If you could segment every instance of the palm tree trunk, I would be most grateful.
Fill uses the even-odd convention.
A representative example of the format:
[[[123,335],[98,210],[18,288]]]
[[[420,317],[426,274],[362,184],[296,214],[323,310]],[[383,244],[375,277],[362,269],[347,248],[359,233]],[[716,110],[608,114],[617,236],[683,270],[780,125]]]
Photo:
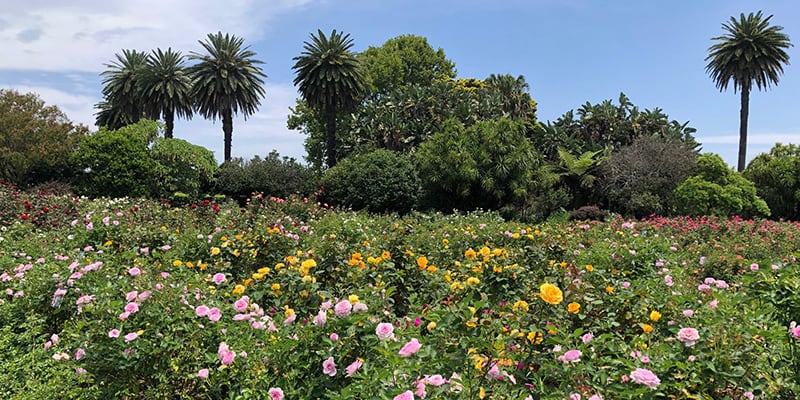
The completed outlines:
[[[170,108],[171,109],[164,113],[164,118],[166,127],[165,134],[165,139],[169,139],[173,138],[174,124],[174,111]]]
[[[745,169],[746,157],[747,137],[749,110],[749,100],[750,88],[747,86],[743,86],[741,92],[740,126],[740,132],[738,156],[738,160],[737,171],[741,172]]]
[[[326,155],[328,168],[332,168],[337,163],[336,156],[336,111],[334,107],[329,107],[326,111],[326,116],[327,120],[326,125]]]
[[[232,137],[233,126],[232,117],[232,110],[228,108],[223,111],[222,120],[223,129],[224,135],[224,161],[228,161],[231,159]]]

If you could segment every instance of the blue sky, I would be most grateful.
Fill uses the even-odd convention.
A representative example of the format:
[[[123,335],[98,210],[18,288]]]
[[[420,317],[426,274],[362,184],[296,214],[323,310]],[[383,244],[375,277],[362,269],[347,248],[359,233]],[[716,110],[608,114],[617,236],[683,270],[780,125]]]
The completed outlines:
[[[673,119],[691,122],[705,151],[719,153],[731,166],[735,165],[738,139],[739,96],[730,89],[721,94],[706,73],[704,59],[712,37],[722,34],[721,24],[738,13],[762,10],[796,43],[800,44],[800,2],[793,0],[752,2],[739,0],[685,1],[508,0],[495,2],[470,0],[404,1],[346,0],[234,0],[227,2],[204,0],[144,0],[119,2],[44,0],[6,4],[0,12],[0,87],[37,92],[49,104],[58,105],[72,120],[94,126],[93,105],[100,100],[101,81],[99,74],[115,54],[126,48],[145,50],[171,47],[185,52],[201,50],[197,41],[208,33],[220,31],[241,35],[265,64],[267,96],[258,112],[245,121],[240,117],[234,121],[233,155],[248,158],[274,150],[302,161],[304,135],[286,128],[286,117],[297,96],[291,66],[311,32],[337,30],[352,34],[357,52],[403,34],[425,35],[432,46],[441,47],[456,66],[459,77],[485,78],[492,73],[524,75],[539,106],[539,120],[553,120],[585,103],[617,98],[622,91],[640,108],[659,107]],[[775,142],[800,143],[800,125],[797,121],[800,73],[794,65],[788,65],[777,88],[751,94],[749,159],[770,149]],[[212,149],[220,162],[222,155],[222,125],[196,117],[192,121],[176,120],[175,136]],[[799,47],[789,48],[790,60],[800,63]]]

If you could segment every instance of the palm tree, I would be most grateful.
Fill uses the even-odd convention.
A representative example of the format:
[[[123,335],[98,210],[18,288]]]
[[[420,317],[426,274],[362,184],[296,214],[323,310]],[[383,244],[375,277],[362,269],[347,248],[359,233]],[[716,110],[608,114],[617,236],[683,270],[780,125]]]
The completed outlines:
[[[120,53],[115,54],[117,60],[105,65],[108,69],[100,74],[103,78],[102,82],[105,86],[102,91],[105,99],[94,106],[100,110],[96,115],[96,125],[114,130],[138,121],[143,115],[141,96],[139,85],[140,76],[147,65],[147,53],[138,51],[125,49]]]
[[[159,119],[163,117],[166,125],[165,138],[173,138],[175,113],[180,117],[191,118],[193,103],[191,99],[192,81],[184,65],[184,59],[181,53],[169,48],[165,53],[159,48],[147,57],[147,65],[140,77],[139,84],[141,92],[143,108],[146,116],[152,119]]]
[[[708,62],[706,69],[720,91],[727,89],[729,82],[733,81],[734,91],[741,91],[740,130],[738,161],[737,170],[744,171],[746,156],[747,134],[747,124],[749,113],[749,96],[754,83],[759,90],[777,85],[780,76],[783,72],[783,64],[789,64],[789,55],[784,50],[791,46],[788,35],[781,33],[784,27],[768,25],[772,15],[764,19],[761,10],[755,14],[751,13],[745,17],[743,12],[738,20],[731,16],[729,22],[722,25],[725,34],[711,39],[717,42],[708,49],[709,53],[705,60]]]
[[[193,81],[192,97],[194,98],[197,111],[205,117],[214,120],[221,117],[223,126],[225,162],[231,160],[231,151],[233,124],[232,116],[241,112],[246,118],[256,112],[265,93],[263,80],[266,76],[258,65],[264,63],[254,58],[256,53],[244,46],[244,40],[235,36],[219,32],[215,34],[208,34],[207,41],[199,41],[208,54],[190,53],[189,59],[200,61],[188,69]]]
[[[502,107],[503,112],[513,119],[528,119],[530,115],[536,111],[536,103],[531,98],[529,94],[529,85],[522,74],[517,77],[507,74],[499,74],[501,75],[490,74],[490,76],[484,81],[489,89],[498,95],[502,98]]]
[[[299,86],[299,92],[306,102],[324,116],[326,129],[326,161],[329,168],[336,164],[336,113],[353,109],[365,89],[365,79],[358,60],[350,50],[354,43],[348,34],[344,34],[334,29],[329,38],[319,29],[316,35],[312,34],[310,42],[304,42],[304,50],[300,56],[293,58],[296,62],[292,69],[297,72],[293,83]]]

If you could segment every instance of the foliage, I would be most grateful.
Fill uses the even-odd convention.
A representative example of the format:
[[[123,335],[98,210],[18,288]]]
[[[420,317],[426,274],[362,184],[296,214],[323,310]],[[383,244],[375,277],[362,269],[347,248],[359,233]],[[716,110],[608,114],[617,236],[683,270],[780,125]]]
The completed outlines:
[[[504,118],[497,121],[482,121],[468,127],[455,120],[446,121],[441,131],[422,144],[415,155],[415,159],[424,190],[425,205],[441,210],[486,208],[496,210],[523,202],[540,161],[538,155],[525,138],[525,123]]]
[[[300,56],[293,58],[296,62],[292,69],[297,73],[294,81],[304,101],[320,115],[324,116],[326,131],[326,162],[329,169],[337,163],[336,150],[336,121],[339,113],[353,110],[364,91],[365,80],[358,59],[350,50],[353,45],[350,35],[333,30],[329,37],[319,30],[316,35],[311,34],[311,41],[304,42],[304,50]]]
[[[117,130],[108,130],[103,128],[84,139],[76,152],[72,154],[71,162],[77,170],[74,182],[75,189],[79,194],[91,197],[123,197],[130,196],[147,197],[153,194],[153,186],[158,174],[158,164],[151,156],[148,149],[152,141],[159,135],[159,124],[155,121],[141,120]]]
[[[57,106],[47,106],[35,93],[21,94],[13,90],[0,89],[0,163],[0,181],[10,182],[21,187],[25,187],[52,180],[67,180],[71,175],[69,156],[88,132],[87,126],[73,124]]]
[[[413,35],[401,35],[388,40],[380,47],[371,46],[357,56],[363,68],[367,86],[368,97],[379,97],[387,94],[397,89],[414,85],[421,86],[427,86],[439,81],[455,78],[456,72],[454,63],[446,58],[443,48],[433,49],[425,37]]]
[[[767,153],[763,153],[755,157],[748,165],[743,175],[755,184],[757,193],[768,205],[774,218],[784,218],[794,220],[800,220],[800,146],[792,144],[784,145],[778,143]]]
[[[325,172],[321,182],[323,189],[320,200],[332,205],[346,207],[356,210],[364,209],[373,213],[393,212],[406,213],[412,209],[416,204],[419,188],[419,181],[413,163],[404,155],[386,150],[374,150],[376,151],[351,156]]]
[[[749,113],[749,95],[754,83],[759,90],[777,85],[779,77],[783,72],[783,64],[789,65],[789,56],[785,50],[792,46],[787,34],[781,32],[784,28],[776,25],[770,26],[771,15],[765,18],[761,12],[747,14],[741,13],[739,19],[731,17],[729,22],[723,24],[724,35],[712,38],[715,42],[708,50],[706,70],[720,91],[726,90],[730,82],[733,82],[734,91],[741,91],[740,136],[737,171],[743,172],[746,161],[747,125]]]
[[[145,114],[148,118],[156,120],[163,117],[166,126],[164,137],[168,139],[173,137],[175,114],[179,117],[191,118],[194,104],[191,96],[192,88],[192,80],[184,63],[183,54],[170,48],[165,52],[158,48],[147,57],[147,63],[138,79],[140,94],[140,100]]]
[[[610,208],[626,215],[642,217],[654,214],[663,215],[671,213],[675,205],[672,193],[676,187],[695,172],[697,153],[687,144],[679,141],[643,136],[634,140],[632,144],[614,151],[601,168],[599,185]]]
[[[116,130],[130,124],[138,122],[145,114],[140,83],[140,78],[143,70],[147,68],[147,53],[135,50],[124,49],[121,54],[114,54],[117,60],[105,65],[107,69],[101,73],[104,87],[102,91],[103,100],[94,107],[99,110],[96,116],[96,125],[111,130]]]
[[[758,217],[766,217],[770,215],[770,210],[764,200],[757,196],[754,184],[739,173],[731,170],[720,156],[712,153],[702,154],[697,159],[698,172],[677,186],[674,192],[677,210],[680,213],[692,215],[702,215],[706,214],[726,216],[738,215],[745,218]]]
[[[534,146],[542,152],[549,160],[556,160],[558,156],[558,148],[563,147],[573,154],[581,154],[587,151],[602,150],[605,154],[633,143],[634,139],[640,136],[651,136],[682,141],[694,148],[699,146],[692,135],[696,130],[688,126],[688,122],[682,124],[674,120],[670,121],[668,116],[659,108],[640,110],[621,92],[618,105],[613,104],[611,100],[606,100],[599,104],[586,103],[575,112],[571,110],[552,123],[538,125],[533,134]]]
[[[239,158],[223,163],[216,178],[216,187],[217,191],[234,198],[242,205],[254,193],[262,193],[268,196],[280,198],[287,198],[291,195],[298,194],[304,196],[310,196],[317,188],[316,182],[317,178],[312,170],[300,164],[292,158],[282,157],[274,150],[263,159],[257,156],[247,162]]]
[[[572,211],[569,216],[569,220],[574,221],[603,221],[607,218],[609,214],[607,211],[603,210],[596,206],[584,206]]]
[[[0,229],[0,327],[2,396],[6,398],[281,398],[315,398],[342,399],[411,397],[515,399],[614,398],[797,398],[800,332],[791,321],[797,310],[791,300],[800,280],[795,242],[800,238],[800,224],[707,217],[548,223],[528,226],[486,212],[448,215],[411,213],[400,218],[326,209],[307,201],[256,198],[245,208],[225,204],[209,219],[196,208],[164,208],[160,203],[127,199],[82,201],[76,223],[34,231],[20,222]]]
[[[233,123],[232,118],[234,114],[241,114],[246,118],[256,112],[265,93],[263,86],[266,75],[259,66],[263,62],[255,58],[256,53],[244,45],[244,39],[227,33],[218,32],[207,36],[206,41],[199,41],[206,53],[190,52],[188,59],[199,61],[187,70],[192,78],[192,94],[197,112],[205,118],[221,119],[224,136],[224,161],[231,160]]]
[[[175,192],[182,192],[192,198],[196,198],[204,191],[208,190],[212,185],[218,166],[211,151],[201,146],[192,144],[184,140],[175,138],[167,139],[155,138],[149,150],[149,154],[158,163],[156,179],[152,195],[161,198],[167,198]]]

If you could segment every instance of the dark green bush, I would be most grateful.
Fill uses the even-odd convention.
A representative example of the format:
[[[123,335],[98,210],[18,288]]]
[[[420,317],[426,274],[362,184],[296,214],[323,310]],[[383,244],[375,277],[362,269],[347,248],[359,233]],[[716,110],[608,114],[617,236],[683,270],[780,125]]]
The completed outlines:
[[[216,185],[216,190],[233,198],[242,204],[252,193],[262,193],[268,196],[283,198],[296,194],[307,196],[311,195],[317,188],[317,180],[313,170],[299,163],[293,158],[281,157],[276,151],[272,151],[266,158],[262,159],[257,156],[246,162],[240,158],[235,158],[222,164],[217,174]]]
[[[771,211],[774,218],[783,218],[793,220],[800,220],[800,146],[794,145],[783,145],[779,143],[767,153],[760,154],[751,161],[744,172],[744,176],[755,184],[757,194],[764,199]]]
[[[682,182],[697,170],[696,160],[697,154],[689,144],[675,140],[669,140],[645,136],[640,136],[630,145],[613,152],[601,168],[600,188],[610,208],[622,214],[642,217],[654,214],[664,215],[670,213],[674,206],[673,190]]]
[[[401,154],[386,150],[376,150],[372,152],[353,156],[339,162],[336,166],[326,171],[322,179],[323,190],[321,200],[335,206],[350,207],[357,210],[364,209],[373,212],[389,212],[394,211],[402,213],[408,212],[415,206],[419,187],[419,182],[413,164]]]
[[[158,163],[149,155],[148,147],[158,134],[160,125],[153,121],[143,120],[137,123],[127,126],[115,131],[103,129],[85,138],[78,149],[73,155],[71,161],[77,170],[73,187],[79,194],[91,197],[149,197],[153,192],[153,184],[158,178]]]
[[[687,179],[676,188],[674,192],[677,212],[690,215],[698,215],[739,216],[745,218],[770,216],[770,210],[765,201],[757,196],[755,185],[741,174],[731,170],[719,155],[708,153],[697,157],[698,173]]]
[[[603,210],[596,206],[584,206],[574,210],[570,213],[569,220],[574,221],[603,221],[607,218],[609,214],[607,211]]]
[[[192,144],[184,140],[175,138],[167,139],[155,138],[149,153],[158,162],[158,174],[153,192],[155,196],[162,198],[168,198],[176,192],[181,192],[192,198],[198,198],[202,193],[210,188],[215,174],[218,168],[212,152],[204,147]]]

